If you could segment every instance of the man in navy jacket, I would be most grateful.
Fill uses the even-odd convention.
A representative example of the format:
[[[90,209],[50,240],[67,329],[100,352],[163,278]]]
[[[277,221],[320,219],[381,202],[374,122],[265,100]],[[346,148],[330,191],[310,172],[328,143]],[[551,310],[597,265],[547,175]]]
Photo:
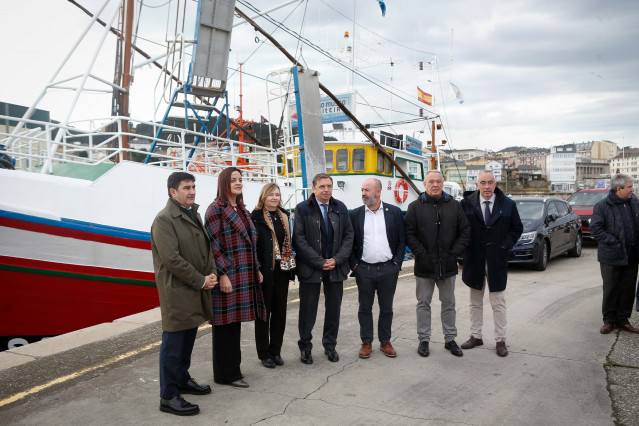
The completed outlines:
[[[368,358],[371,354],[373,335],[373,322],[372,307],[376,291],[380,311],[378,321],[378,338],[380,342],[380,349],[387,357],[396,357],[396,352],[390,341],[393,313],[393,301],[399,272],[404,258],[405,240],[402,213],[398,207],[381,202],[382,182],[376,178],[369,178],[364,181],[361,190],[364,205],[350,211],[350,218],[354,232],[354,244],[349,260],[358,287],[359,299],[358,317],[362,342],[359,358]]]
[[[312,332],[316,319],[321,285],[323,285],[325,300],[325,313],[322,343],[329,361],[337,362],[339,358],[336,347],[340,318],[340,313],[343,290],[343,282],[347,277],[350,269],[348,262],[353,243],[353,232],[346,205],[332,197],[333,183],[332,178],[327,174],[321,173],[313,178],[313,193],[309,199],[298,204],[295,210],[293,244],[296,254],[296,272],[300,282],[299,293],[300,299],[299,322],[298,326],[300,337],[298,344],[301,354],[301,361],[306,364],[312,364]]]

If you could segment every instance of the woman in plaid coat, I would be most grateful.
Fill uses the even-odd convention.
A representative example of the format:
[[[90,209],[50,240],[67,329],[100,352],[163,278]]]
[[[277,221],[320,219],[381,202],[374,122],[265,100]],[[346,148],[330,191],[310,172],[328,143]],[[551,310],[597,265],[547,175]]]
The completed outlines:
[[[217,267],[219,285],[212,290],[213,324],[213,365],[214,381],[219,384],[226,384],[238,387],[248,387],[240,370],[241,356],[240,340],[241,330],[241,322],[267,319],[261,286],[262,279],[256,254],[257,233],[243,202],[242,191],[242,175],[240,170],[234,167],[228,167],[219,174],[218,182],[217,199],[207,208],[205,228],[211,242],[211,248]]]

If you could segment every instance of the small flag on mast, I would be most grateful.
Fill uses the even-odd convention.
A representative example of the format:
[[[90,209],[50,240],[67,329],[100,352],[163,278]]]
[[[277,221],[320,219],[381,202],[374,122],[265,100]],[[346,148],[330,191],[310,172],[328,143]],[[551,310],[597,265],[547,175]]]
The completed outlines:
[[[261,115],[260,123],[262,124],[269,123],[269,122],[265,117]]]
[[[418,100],[430,106],[432,106],[432,95],[429,94],[423,91],[417,86],[418,96]]]
[[[383,0],[378,0],[380,8],[381,8],[383,18],[385,16],[386,8],[386,6]]]
[[[464,99],[463,95],[458,87],[451,82],[450,83],[451,87],[456,97],[460,104],[463,104],[464,100]]]

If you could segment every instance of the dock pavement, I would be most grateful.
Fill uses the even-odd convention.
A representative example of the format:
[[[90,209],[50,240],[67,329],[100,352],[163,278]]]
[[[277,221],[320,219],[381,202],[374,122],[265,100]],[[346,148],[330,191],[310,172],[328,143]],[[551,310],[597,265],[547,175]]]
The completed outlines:
[[[434,295],[430,357],[422,358],[417,353],[415,284],[410,261],[402,269],[395,298],[392,342],[399,356],[388,359],[376,346],[370,359],[358,359],[359,339],[357,291],[354,280],[346,280],[338,342],[339,362],[329,363],[320,345],[324,311],[321,304],[314,332],[314,365],[301,364],[297,347],[297,289],[291,287],[283,355],[285,366],[266,370],[256,356],[252,323],[242,325],[242,371],[250,388],[240,389],[213,384],[210,325],[200,327],[195,345],[190,372],[200,383],[211,383],[213,394],[186,397],[201,408],[199,416],[181,417],[159,412],[158,354],[161,334],[158,309],[0,353],[0,425],[22,425],[148,425],[200,424],[213,425],[353,425],[364,424],[439,425],[639,425],[639,336],[623,332],[601,335],[601,280],[594,246],[587,244],[581,258],[560,257],[551,261],[545,273],[511,266],[507,291],[509,355],[505,358],[496,357],[490,305],[485,299],[484,346],[464,351],[464,357],[456,358],[444,349],[437,290]],[[458,344],[464,343],[469,334],[468,290],[458,275],[456,286]],[[630,321],[639,326],[636,314]]]

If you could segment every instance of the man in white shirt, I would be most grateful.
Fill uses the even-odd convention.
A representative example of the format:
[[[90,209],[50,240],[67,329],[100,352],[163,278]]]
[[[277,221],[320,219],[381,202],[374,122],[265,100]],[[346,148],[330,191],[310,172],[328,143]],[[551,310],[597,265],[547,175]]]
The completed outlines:
[[[402,212],[398,207],[381,202],[382,183],[377,179],[369,178],[363,182],[361,190],[364,205],[350,211],[350,217],[354,231],[354,243],[349,262],[358,286],[359,298],[358,318],[362,343],[359,354],[359,358],[370,358],[374,335],[372,309],[376,291],[380,310],[378,322],[378,338],[380,342],[380,349],[387,357],[396,357],[396,352],[390,341],[393,313],[392,306],[399,272],[404,258],[405,242]]]

